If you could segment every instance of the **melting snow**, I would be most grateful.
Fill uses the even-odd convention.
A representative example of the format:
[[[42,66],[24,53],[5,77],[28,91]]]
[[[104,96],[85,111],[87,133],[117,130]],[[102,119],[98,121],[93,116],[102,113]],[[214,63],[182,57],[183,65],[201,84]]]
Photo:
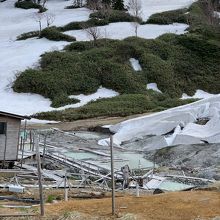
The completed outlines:
[[[140,61],[134,58],[130,58],[129,60],[131,64],[133,69],[136,71],[142,71],[142,68],[139,62]]]
[[[68,105],[64,107],[58,108],[58,110],[61,110],[67,108],[75,108],[80,107],[87,104],[88,102],[98,100],[96,99],[105,98],[109,98],[114,97],[119,95],[119,93],[114,91],[110,89],[103,88],[99,88],[96,93],[95,93],[88,95],[81,94],[79,95],[72,95],[68,97],[73,98],[75,98],[80,100],[80,102],[75,104]]]
[[[150,83],[148,84],[147,85],[147,89],[150,90],[150,89],[160,93],[162,93],[161,90],[158,89],[158,87],[156,83]]]
[[[211,94],[202,90],[196,90],[196,92],[193,96],[189,96],[185,93],[184,92],[181,99],[192,99],[190,98],[200,99],[209,98],[215,96],[214,94]]]
[[[165,143],[162,138],[166,141],[166,145],[187,144],[201,143],[205,141],[211,143],[220,143],[220,95],[217,95],[210,98],[204,99],[191,104],[174,108],[161,112],[125,121],[111,127],[110,130],[115,133],[114,138],[114,144],[120,145],[122,142],[131,140],[137,137],[142,137],[148,135],[153,135],[161,139],[155,139],[154,143]],[[199,125],[194,123],[200,118],[208,118],[211,120],[205,125]],[[166,139],[164,135],[173,130],[174,128],[175,130],[174,134],[167,138]],[[105,145],[110,141],[107,139],[103,140],[100,140],[99,143]],[[179,125],[184,128],[181,131]],[[159,148],[161,146],[155,146],[155,148]],[[148,148],[147,144],[144,149]],[[150,144],[151,148],[153,143]]]
[[[176,24],[164,25],[156,25],[150,24],[140,25],[138,29],[138,37],[144,38],[147,39],[154,39],[158,37],[163,34],[168,33],[182,34],[186,33],[186,29],[188,28],[188,25],[184,24],[174,23]],[[113,23],[103,26],[101,26],[97,28],[101,38],[119,39],[120,40],[124,39],[128,37],[135,36],[135,30],[133,25],[129,22],[116,22],[118,23]],[[87,41],[92,40],[91,36],[88,35],[86,31],[82,30],[74,30],[72,31],[66,31],[65,34],[76,37],[77,42],[78,41]]]

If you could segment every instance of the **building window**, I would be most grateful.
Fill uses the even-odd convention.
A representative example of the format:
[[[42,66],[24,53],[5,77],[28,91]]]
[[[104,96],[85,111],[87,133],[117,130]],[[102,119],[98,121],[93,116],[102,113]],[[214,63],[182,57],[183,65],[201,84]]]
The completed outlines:
[[[4,122],[0,122],[0,134],[6,134],[6,123]]]

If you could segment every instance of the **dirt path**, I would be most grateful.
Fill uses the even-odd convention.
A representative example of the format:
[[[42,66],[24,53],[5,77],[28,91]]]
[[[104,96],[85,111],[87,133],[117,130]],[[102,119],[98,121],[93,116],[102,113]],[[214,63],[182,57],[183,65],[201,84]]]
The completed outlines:
[[[55,124],[28,124],[28,129],[43,129],[54,128],[58,128],[65,131],[76,130],[86,130],[93,127],[111,124],[115,124],[126,120],[142,116],[152,114],[150,113],[143,113],[145,114],[141,114],[124,117],[102,117],[87,119],[74,121],[72,122],[62,122]]]

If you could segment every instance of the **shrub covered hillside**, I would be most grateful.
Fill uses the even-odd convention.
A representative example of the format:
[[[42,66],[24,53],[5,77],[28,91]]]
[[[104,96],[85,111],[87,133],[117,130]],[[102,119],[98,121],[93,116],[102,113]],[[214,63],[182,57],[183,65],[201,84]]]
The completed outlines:
[[[122,94],[132,94],[136,93],[143,94],[146,92],[146,83],[156,82],[160,90],[171,97],[180,97],[184,91],[191,96],[198,88],[213,93],[220,93],[220,72],[220,48],[217,46],[200,37],[191,34],[179,36],[171,34],[166,34],[155,40],[148,40],[137,38],[128,38],[122,41],[116,40],[99,40],[95,46],[90,42],[75,42],[67,46],[65,51],[58,52],[58,51],[47,53],[42,56],[39,69],[29,69],[20,74],[17,78],[13,86],[14,90],[18,92],[30,92],[37,93],[49,98],[53,101],[59,97],[64,97],[69,95],[82,93],[86,94],[95,92],[100,85],[117,91]],[[138,59],[142,67],[143,71],[135,72],[130,64],[129,59],[132,57]],[[58,102],[62,105],[62,101]]]
[[[95,92],[101,86],[114,90],[120,93],[119,97],[108,99],[104,99],[92,102],[83,107],[76,109],[70,109],[58,112],[57,111],[38,114],[36,117],[57,120],[67,120],[67,121],[99,116],[121,116],[146,112],[162,110],[187,103],[179,100],[183,92],[192,96],[198,88],[211,93],[220,93],[220,27],[219,19],[211,14],[207,9],[206,1],[199,0],[188,9],[184,9],[156,14],[151,16],[147,23],[168,24],[175,22],[182,22],[190,24],[189,29],[189,33],[183,35],[165,34],[154,40],[148,40],[135,37],[131,37],[124,40],[118,40],[100,39],[95,42],[74,42],[70,44],[62,51],[57,51],[46,53],[41,58],[39,69],[28,69],[18,75],[13,87],[16,92],[30,92],[40,94],[51,99],[53,108],[78,101],[69,98],[69,95],[80,94],[80,93],[87,94]],[[46,37],[52,40],[57,40],[61,39],[71,41],[76,40],[61,33],[63,31],[82,28],[82,22],[72,22],[65,26],[59,28],[53,27],[43,30],[42,33]],[[91,15],[91,19],[84,24],[90,27],[118,21],[123,17],[126,20],[133,19],[131,16],[124,17],[123,12],[114,11],[114,13],[103,18],[101,13],[96,12]],[[156,83],[163,94],[157,94],[154,92],[145,90],[148,83]],[[142,69],[141,71],[134,71],[128,59],[133,58],[138,59]]]

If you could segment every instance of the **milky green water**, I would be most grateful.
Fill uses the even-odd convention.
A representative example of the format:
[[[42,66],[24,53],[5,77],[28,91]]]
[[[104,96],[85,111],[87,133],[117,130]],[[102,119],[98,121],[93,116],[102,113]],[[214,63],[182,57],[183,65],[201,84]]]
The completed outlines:
[[[162,190],[171,191],[179,191],[187,189],[192,187],[192,185],[189,185],[180,183],[174,182],[167,180],[166,180],[158,187]]]
[[[87,152],[68,152],[64,153],[65,156],[78,160],[84,160],[93,159],[97,159],[99,156],[95,154]]]

